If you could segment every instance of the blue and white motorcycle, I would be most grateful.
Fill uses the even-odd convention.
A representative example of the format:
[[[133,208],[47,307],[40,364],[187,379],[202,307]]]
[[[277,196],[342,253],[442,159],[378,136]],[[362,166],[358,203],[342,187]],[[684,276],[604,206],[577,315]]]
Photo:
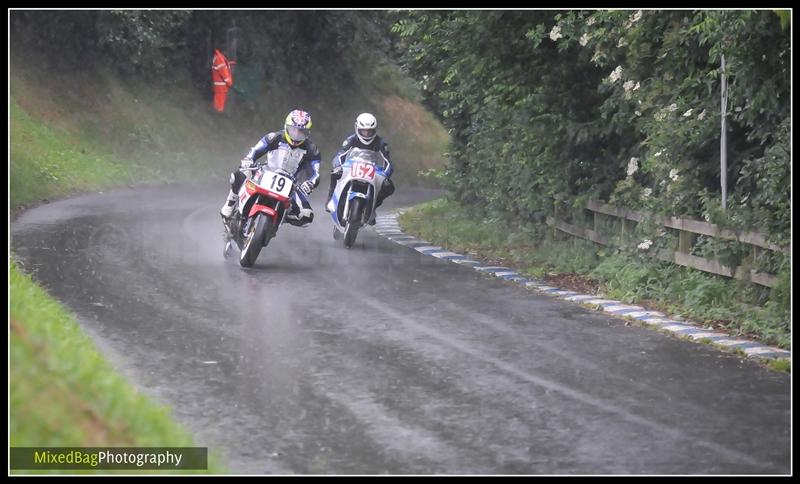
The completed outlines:
[[[334,240],[344,239],[345,247],[350,248],[355,242],[359,229],[373,220],[378,193],[386,177],[384,170],[388,162],[380,152],[356,148],[352,148],[347,155],[345,161],[342,165],[342,174],[327,205],[330,210],[334,225]]]

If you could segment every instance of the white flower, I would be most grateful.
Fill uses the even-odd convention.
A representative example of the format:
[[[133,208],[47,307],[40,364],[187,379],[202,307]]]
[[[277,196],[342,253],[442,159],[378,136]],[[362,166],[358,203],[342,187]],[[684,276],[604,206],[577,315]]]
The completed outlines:
[[[581,46],[586,46],[588,42],[589,38],[589,37],[588,33],[585,33],[580,37],[579,42]]]
[[[640,10],[634,14],[630,16],[628,20],[625,24],[625,28],[627,29],[631,27],[634,23],[641,19],[642,15],[642,11]]]
[[[554,26],[549,35],[551,39],[551,40],[555,41],[563,36],[561,33],[560,27],[561,26],[558,25]]]
[[[620,79],[622,75],[623,69],[621,66],[617,66],[612,72],[609,76],[611,83],[615,83],[618,79]]]
[[[631,90],[634,86],[634,82],[631,80],[627,80],[623,85],[623,87],[626,92]]]
[[[651,195],[652,191],[652,189],[650,188],[644,188],[643,193],[644,197],[648,197]]]
[[[640,87],[640,82],[637,82],[633,88],[633,91],[638,90]]]
[[[698,115],[697,119],[699,120],[703,120],[706,116],[706,111],[705,109]]]
[[[634,157],[632,157],[629,162],[627,168],[627,174],[628,176],[632,176],[637,170],[638,172],[638,158]]]
[[[596,20],[594,16],[589,16],[586,22],[587,27],[593,25],[596,21]]]
[[[660,150],[654,154],[654,158],[655,156],[656,158],[662,155],[663,154],[663,150]]]
[[[708,213],[704,213],[703,217],[706,222],[710,222],[711,219],[709,214]]]
[[[678,172],[679,174],[679,170],[677,169],[672,169],[669,174],[669,178],[674,181],[677,181],[679,177]]]
[[[627,40],[623,37],[621,37],[618,42],[617,48],[618,47],[620,48],[625,46],[629,44],[628,43]]]
[[[687,117],[691,116],[693,109],[690,109],[683,113],[683,117]]]
[[[634,112],[637,117],[641,116],[643,114],[639,111],[637,110]]]
[[[643,250],[647,250],[652,246],[653,242],[649,239],[645,239],[642,243],[638,244],[638,249]]]
[[[673,112],[677,110],[678,109],[677,104],[673,103],[666,109],[670,112]]]

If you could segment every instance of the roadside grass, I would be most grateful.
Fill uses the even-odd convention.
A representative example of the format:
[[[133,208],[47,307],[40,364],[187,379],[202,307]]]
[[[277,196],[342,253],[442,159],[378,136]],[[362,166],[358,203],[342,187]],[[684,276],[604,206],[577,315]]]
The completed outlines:
[[[17,103],[12,100],[11,107],[11,138],[10,197],[12,209],[45,199],[93,190],[106,186],[126,184],[134,181],[133,171],[111,154],[101,152],[95,147],[72,135],[47,126],[31,118]]]
[[[194,447],[191,438],[183,428],[171,418],[169,408],[155,404],[125,381],[100,354],[72,317],[13,262],[9,274],[10,335],[9,376],[9,423],[10,447],[91,447],[119,446],[134,447],[161,446]],[[19,471],[19,473],[167,473],[162,471],[110,471],[106,470],[72,471]],[[209,470],[187,471],[172,471],[168,473],[226,473],[217,456],[209,455]]]
[[[760,297],[759,291],[744,283],[663,262],[632,256],[579,239],[543,240],[535,235],[542,231],[524,227],[515,227],[501,220],[485,218],[445,197],[416,207],[401,215],[400,222],[405,231],[451,250],[462,252],[502,265],[508,265],[529,276],[543,278],[557,286],[573,285],[573,289],[587,291],[595,287],[606,296],[628,303],[640,303],[667,313],[700,322],[708,328],[726,330],[735,335],[743,335],[783,348],[789,348],[791,341],[789,306],[772,300],[761,306],[756,304]],[[789,288],[790,280],[784,274],[781,284]],[[774,290],[786,291],[782,286]]]
[[[98,70],[91,75],[75,74],[75,78],[56,72],[39,72],[29,64],[17,63],[11,72],[9,185],[12,210],[41,201],[95,190],[138,184],[227,179],[226,173],[252,140],[247,140],[232,117],[215,117],[196,94],[181,84],[160,86],[133,84],[117,75]]]
[[[775,371],[787,372],[791,372],[791,359],[780,358],[782,359],[769,360],[764,363],[771,369]]]

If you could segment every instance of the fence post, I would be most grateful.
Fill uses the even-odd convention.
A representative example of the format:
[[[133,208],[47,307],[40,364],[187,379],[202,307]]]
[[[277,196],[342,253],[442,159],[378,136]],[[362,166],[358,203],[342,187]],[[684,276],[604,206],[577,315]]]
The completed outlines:
[[[559,193],[553,195],[553,213],[554,225],[551,229],[551,233],[552,241],[554,242],[559,240],[558,231],[556,225],[561,219],[562,214],[561,207],[561,200],[563,199],[563,195]]]
[[[695,242],[695,234],[678,229],[679,231],[679,242],[678,251],[684,253],[689,254]]]
[[[621,223],[621,227],[620,240],[621,244],[623,247],[627,245],[627,236],[626,238],[627,230],[627,222],[626,218],[622,217],[620,217]]]
[[[724,53],[721,57],[721,129],[720,152],[720,169],[721,199],[721,205],[724,210],[727,206],[727,149],[726,126],[727,103],[728,99],[725,58]]]
[[[757,260],[758,254],[758,247],[754,245],[752,247],[752,260],[750,264],[750,268],[758,270]]]

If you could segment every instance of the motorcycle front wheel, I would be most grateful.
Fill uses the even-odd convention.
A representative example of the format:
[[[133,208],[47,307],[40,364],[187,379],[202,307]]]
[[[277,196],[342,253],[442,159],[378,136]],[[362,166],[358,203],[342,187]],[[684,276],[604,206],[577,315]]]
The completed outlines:
[[[346,248],[351,248],[355,241],[362,221],[364,206],[364,200],[361,198],[354,198],[350,203],[350,211],[346,228],[345,227],[344,244]]]
[[[249,231],[245,236],[244,245],[240,257],[240,265],[244,267],[252,267],[265,244],[267,235],[271,229],[272,220],[262,213],[259,213],[251,224]]]

